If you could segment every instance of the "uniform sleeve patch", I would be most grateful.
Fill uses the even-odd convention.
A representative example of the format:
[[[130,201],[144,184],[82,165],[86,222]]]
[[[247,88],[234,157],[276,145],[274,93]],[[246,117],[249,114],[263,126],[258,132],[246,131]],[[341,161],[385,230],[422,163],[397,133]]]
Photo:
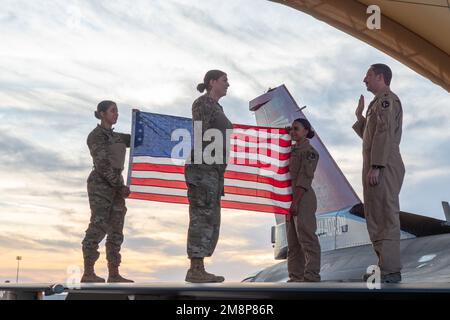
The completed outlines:
[[[308,154],[307,159],[313,161],[311,160],[316,160],[316,156],[314,152],[313,154],[312,152]]]
[[[390,106],[390,102],[388,101],[383,101],[382,104],[381,104],[383,108],[388,108]]]

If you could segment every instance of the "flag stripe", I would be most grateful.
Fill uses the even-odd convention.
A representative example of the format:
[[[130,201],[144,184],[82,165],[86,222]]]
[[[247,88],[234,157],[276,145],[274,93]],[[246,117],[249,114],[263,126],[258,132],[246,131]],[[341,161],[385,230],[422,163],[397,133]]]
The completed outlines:
[[[231,201],[221,200],[221,207],[231,209],[246,210],[264,212],[280,214],[285,214],[289,213],[287,209],[274,206],[245,203],[235,201]],[[129,198],[133,199],[153,201],[162,202],[177,203],[182,204],[188,204],[188,200],[187,197],[173,196],[169,195],[149,194],[146,193],[132,192],[129,197]]]
[[[290,187],[291,183],[290,179],[282,181],[272,178],[254,174],[241,172],[229,171],[227,170],[225,173],[225,178],[236,180],[240,180],[251,181],[272,185],[279,188]]]
[[[284,195],[283,195],[273,192],[268,191],[249,188],[243,188],[231,186],[225,186],[224,189],[225,193],[231,194],[242,195],[252,196],[262,198],[270,199],[274,200],[287,202],[288,201],[292,201],[292,195],[291,193]]]
[[[156,171],[174,173],[184,173],[184,166],[168,165],[162,165],[150,163],[135,163],[131,166],[133,171]],[[244,166],[258,168],[262,169],[266,171],[273,172],[279,174],[285,174],[289,171],[289,167],[284,167],[280,168],[276,166],[264,164],[259,161],[243,159],[236,160],[240,164],[236,164],[236,166]]]
[[[135,171],[152,171],[156,172],[173,173],[179,173],[184,174],[184,166],[168,165],[164,165],[149,163],[134,163],[132,166],[132,170]]]
[[[243,129],[235,128],[237,129],[233,129],[233,131],[230,135],[230,139],[232,139],[236,136],[246,137],[244,138],[247,139],[250,137],[253,137],[262,139],[275,140],[275,141],[282,140],[288,142],[292,141],[291,140],[290,136],[287,134],[281,134],[274,131],[268,131],[260,130],[262,131],[251,129]]]
[[[225,185],[224,188],[225,193],[258,197],[277,200],[278,201],[291,201],[292,199],[291,192],[286,192],[286,194],[282,194],[264,190],[252,188],[234,187],[236,186]],[[150,186],[170,188],[181,189],[187,189],[185,181],[173,181],[157,179],[150,179],[132,178],[130,183],[134,186]]]
[[[185,162],[185,160],[184,159],[180,159],[161,157],[141,156],[134,156],[133,159],[133,164],[142,163],[151,163],[155,164],[172,165],[177,165],[184,166]]]
[[[269,205],[256,204],[233,201],[222,200],[220,205],[224,208],[243,210],[248,210],[252,211],[265,212],[279,214],[285,214],[285,215],[289,213],[288,209],[275,206]]]
[[[279,160],[288,160],[290,156],[290,153],[281,153],[271,149],[260,147],[246,147],[238,145],[230,145],[230,150],[234,152],[239,154],[244,153],[254,154],[258,156],[265,156]]]
[[[292,193],[291,192],[291,187],[279,188],[269,184],[265,184],[257,182],[241,180],[225,179],[225,183],[226,185],[235,186],[246,188],[252,188],[259,189],[271,192],[274,192],[283,195]]]
[[[186,183],[185,181],[167,180],[162,179],[146,178],[131,178],[131,184],[135,186],[157,186],[169,188],[182,189],[187,189]]]
[[[226,194],[221,198],[224,200],[243,202],[255,204],[273,205],[282,208],[289,208],[291,203],[287,202],[264,198],[251,196],[234,194]],[[153,194],[170,195],[187,197],[187,190],[185,189],[167,188],[163,187],[143,186],[139,186],[133,185],[129,188],[132,192],[136,192]]]
[[[188,197],[170,195],[152,194],[148,193],[136,192],[131,192],[129,196],[129,198],[133,199],[146,200],[153,201],[166,202],[175,203],[188,204]]]
[[[290,176],[287,174],[278,174],[271,171],[266,170],[262,168],[256,168],[245,166],[240,165],[228,164],[227,168],[227,172],[235,172],[246,173],[263,176],[267,177],[272,178],[276,181],[281,181],[290,180]],[[137,157],[133,157],[132,162],[132,170],[137,170],[135,164],[152,164],[169,165],[173,166],[175,165],[179,166],[184,167],[185,160],[179,159],[167,158],[161,157],[157,157],[139,156]],[[149,169],[145,169],[146,167],[142,165],[141,170],[152,171]],[[166,172],[171,172],[168,168]]]
[[[225,171],[225,184],[230,185],[234,185],[244,187],[251,187],[260,188],[269,191],[273,191],[284,194],[291,192],[290,181],[284,181],[284,183],[279,183],[279,187],[277,183],[273,183],[270,179],[268,181],[264,181],[265,177],[260,177],[253,175],[257,180],[253,180],[245,179],[246,177],[242,174]],[[131,178],[154,179],[158,179],[174,181],[185,181],[184,174],[176,173],[163,173],[155,171],[134,171],[131,176]]]
[[[287,160],[280,160],[268,155],[252,153],[242,152],[236,152],[231,150],[230,153],[230,162],[234,164],[241,164],[238,160],[253,160],[254,163],[260,163],[261,165],[272,166],[277,166],[275,167],[281,168],[285,167],[289,165],[289,161]]]
[[[292,143],[290,140],[288,140],[280,139],[279,136],[273,138],[267,137],[249,136],[245,134],[238,133],[234,133],[230,135],[230,143],[234,143],[232,142],[237,139],[238,140],[246,142],[257,143],[271,143],[269,144],[275,143],[280,146],[283,147],[290,147]]]
[[[280,174],[276,173],[272,171],[266,170],[262,168],[255,168],[247,166],[236,165],[232,164],[228,164],[227,169],[227,171],[233,172],[246,173],[257,175],[274,179],[277,181],[283,181],[290,180],[290,176],[288,173]]]
[[[280,133],[278,134],[286,134],[288,133],[287,129],[283,128],[278,128],[262,126],[249,125],[239,124],[233,124],[233,129],[257,129],[263,131],[263,130],[270,131],[274,132],[275,131]]]
[[[231,140],[229,145],[236,146],[240,146],[252,148],[264,148],[281,153],[285,153],[290,154],[291,150],[291,147],[283,147],[278,144],[270,143],[257,143],[240,140]]]
[[[226,180],[241,180],[251,182],[256,182],[271,185],[277,188],[285,188],[291,186],[291,181],[289,180],[280,181],[272,178],[248,173],[229,171],[227,170],[224,176]],[[184,173],[183,174],[177,173],[172,173],[153,171],[133,171],[130,178],[153,179],[157,179],[173,181],[185,181]]]
[[[240,158],[232,158],[229,163],[231,164],[250,167],[258,168],[262,169],[279,174],[284,174],[288,172],[289,172],[289,170],[288,166],[280,167],[274,164],[268,164],[259,160]]]

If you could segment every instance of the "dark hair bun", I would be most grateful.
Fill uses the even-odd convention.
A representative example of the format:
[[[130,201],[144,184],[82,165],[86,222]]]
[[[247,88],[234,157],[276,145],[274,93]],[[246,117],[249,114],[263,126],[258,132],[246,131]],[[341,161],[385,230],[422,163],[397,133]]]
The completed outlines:
[[[217,80],[224,75],[226,75],[226,73],[220,70],[209,70],[205,75],[203,81],[204,82],[197,85],[197,90],[201,93],[203,93],[206,89],[208,92],[211,88],[210,87],[210,81],[213,80]]]
[[[299,119],[295,119],[294,122],[297,122],[301,124],[308,132],[308,133],[306,136],[306,138],[310,139],[314,137],[315,135],[315,133],[310,123],[307,119],[303,118],[297,118]]]
[[[103,100],[105,101],[101,101],[97,106],[97,110],[94,113],[94,114],[96,118],[101,120],[100,112],[106,112],[109,108],[111,105],[115,105],[117,104],[113,101],[109,100]]]
[[[315,136],[315,132],[310,129],[306,137],[309,139],[311,139]]]
[[[197,85],[197,90],[201,93],[203,93],[206,89],[206,85],[203,83],[201,83]]]

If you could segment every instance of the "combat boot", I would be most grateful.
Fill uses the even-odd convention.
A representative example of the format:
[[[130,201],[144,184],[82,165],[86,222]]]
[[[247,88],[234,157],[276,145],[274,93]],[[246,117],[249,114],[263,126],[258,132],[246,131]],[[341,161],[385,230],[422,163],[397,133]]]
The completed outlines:
[[[219,283],[225,280],[223,276],[217,276],[213,274],[206,272],[204,266],[203,258],[191,258],[191,266],[186,275],[185,281],[193,283]]]
[[[107,282],[110,283],[134,283],[134,281],[123,277],[119,274],[119,267],[117,266],[108,266],[109,273]]]
[[[305,279],[302,277],[303,278],[291,277],[286,281],[289,283],[301,282],[305,282]]]
[[[106,280],[102,278],[97,276],[94,271],[94,264],[85,262],[84,271],[83,275],[80,281],[82,283],[104,283],[105,281]]]
[[[397,273],[392,273],[384,275],[381,276],[381,282],[384,283],[398,283],[402,281],[401,273],[399,272],[395,272]]]

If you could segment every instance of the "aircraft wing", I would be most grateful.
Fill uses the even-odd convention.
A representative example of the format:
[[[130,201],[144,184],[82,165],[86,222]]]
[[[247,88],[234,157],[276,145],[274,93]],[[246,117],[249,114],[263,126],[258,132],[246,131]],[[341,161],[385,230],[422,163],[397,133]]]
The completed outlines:
[[[450,3],[446,0],[338,0],[271,0],[291,7],[304,12],[344,32],[365,42],[389,55],[450,92],[450,39],[449,35],[450,25]],[[381,10],[381,28],[373,30],[367,29],[367,20],[371,14],[366,13],[368,5],[378,5]]]

